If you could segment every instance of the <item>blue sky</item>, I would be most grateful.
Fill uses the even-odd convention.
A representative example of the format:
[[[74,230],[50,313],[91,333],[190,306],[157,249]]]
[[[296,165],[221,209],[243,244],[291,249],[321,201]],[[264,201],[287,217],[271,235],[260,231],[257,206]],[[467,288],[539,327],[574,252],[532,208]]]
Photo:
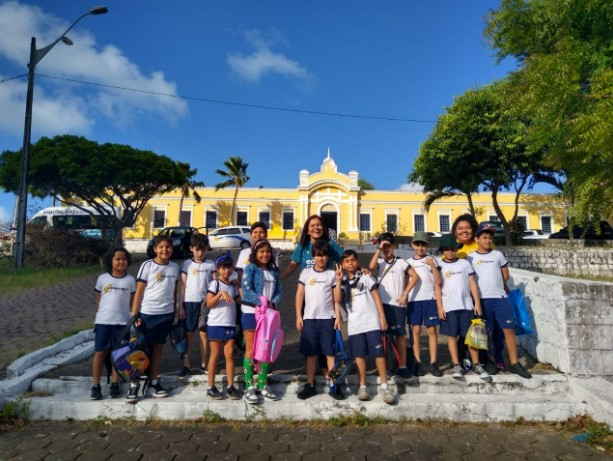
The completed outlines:
[[[467,89],[491,82],[515,68],[511,61],[498,65],[483,36],[484,17],[501,2],[492,0],[388,1],[218,1],[106,0],[107,15],[85,17],[69,34],[74,46],[59,44],[37,65],[31,140],[68,133],[102,142],[122,143],[188,162],[199,171],[197,179],[212,187],[222,179],[215,172],[229,156],[241,156],[249,163],[247,187],[296,187],[300,170],[317,171],[329,148],[340,172],[355,170],[378,189],[398,189],[404,184],[420,145],[428,137],[439,114]],[[91,5],[79,0],[55,1],[0,1],[0,80],[27,73],[30,38],[36,36],[39,48],[52,42]],[[0,83],[0,150],[19,150],[22,144],[27,80],[23,77]],[[15,195],[0,192],[0,220],[11,220]],[[389,120],[321,115],[249,107],[262,106],[304,111],[397,119]],[[30,200],[30,213],[48,203]]]

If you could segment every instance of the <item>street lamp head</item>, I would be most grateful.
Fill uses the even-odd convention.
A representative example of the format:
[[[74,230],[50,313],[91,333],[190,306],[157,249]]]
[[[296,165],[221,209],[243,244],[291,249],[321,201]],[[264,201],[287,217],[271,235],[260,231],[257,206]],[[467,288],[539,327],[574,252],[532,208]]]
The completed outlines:
[[[94,7],[89,10],[89,13],[93,15],[96,15],[105,14],[108,12],[108,8],[105,6],[97,6],[99,7]]]
[[[64,44],[69,46],[73,45],[73,41],[69,38],[65,36],[64,36],[60,38],[62,39],[61,40]]]

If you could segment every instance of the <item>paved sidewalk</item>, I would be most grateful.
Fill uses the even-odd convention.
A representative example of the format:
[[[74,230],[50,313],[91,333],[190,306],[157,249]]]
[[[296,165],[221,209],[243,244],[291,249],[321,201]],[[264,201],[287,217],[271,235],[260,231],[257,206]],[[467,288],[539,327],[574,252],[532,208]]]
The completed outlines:
[[[611,460],[609,456],[586,445],[572,442],[564,435],[546,426],[461,425],[447,424],[420,425],[410,424],[386,424],[362,428],[325,425],[281,424],[160,424],[156,422],[141,424],[122,422],[106,423],[102,421],[96,425],[76,422],[31,424],[23,432],[0,433],[0,460],[132,460],[137,461],[226,460],[422,460],[463,460],[472,461],[485,457],[497,460]]]

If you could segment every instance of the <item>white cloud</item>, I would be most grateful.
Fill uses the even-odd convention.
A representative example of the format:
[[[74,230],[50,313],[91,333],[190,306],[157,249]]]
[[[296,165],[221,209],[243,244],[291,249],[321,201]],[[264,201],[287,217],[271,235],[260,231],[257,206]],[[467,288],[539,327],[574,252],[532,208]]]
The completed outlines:
[[[405,183],[400,186],[397,190],[402,191],[412,192],[416,192],[420,193],[423,192],[423,186],[417,183]]]
[[[0,206],[0,229],[4,225],[8,225],[11,221],[11,217],[6,207],[2,206]]]
[[[69,132],[87,134],[95,123],[96,116],[102,115],[120,127],[143,114],[163,118],[173,124],[188,115],[188,106],[184,100],[148,94],[124,91],[39,77],[36,81],[33,112],[37,133],[44,135],[52,135]],[[75,44],[69,47],[59,43],[44,59],[44,68],[40,63],[36,73],[114,86],[127,87],[151,92],[177,95],[176,83],[167,81],[160,70],[145,76],[138,67],[114,45],[97,46],[95,39],[87,30],[85,25],[80,25],[68,33]],[[29,44],[32,36],[36,36],[38,49],[52,42],[64,32],[70,23],[46,13],[41,8],[10,1],[0,4],[0,29],[9,40],[0,40],[0,55],[27,70],[25,64],[29,58]],[[26,88],[25,79],[6,82],[0,85],[0,131],[18,135],[23,129],[23,118],[14,115],[24,113]]]
[[[306,68],[301,65],[296,61],[290,59],[281,53],[276,53],[271,50],[273,46],[279,43],[286,43],[280,32],[276,30],[271,31],[268,37],[263,36],[260,31],[254,29],[244,33],[245,39],[255,49],[250,55],[244,55],[240,53],[229,53],[227,61],[232,71],[242,79],[248,82],[257,82],[266,75],[274,73],[297,79],[305,83],[312,83],[313,77]]]

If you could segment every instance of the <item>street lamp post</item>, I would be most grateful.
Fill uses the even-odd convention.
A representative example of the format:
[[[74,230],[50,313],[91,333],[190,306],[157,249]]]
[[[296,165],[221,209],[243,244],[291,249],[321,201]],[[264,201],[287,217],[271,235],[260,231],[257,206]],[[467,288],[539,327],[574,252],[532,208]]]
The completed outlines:
[[[32,37],[31,41],[30,56],[28,64],[28,82],[26,102],[25,120],[23,144],[21,164],[21,171],[16,214],[16,228],[17,232],[15,241],[14,264],[14,269],[21,269],[24,265],[25,235],[27,210],[28,182],[28,171],[32,116],[33,91],[34,87],[34,75],[36,66],[53,47],[60,41],[68,45],[72,45],[72,42],[66,35],[84,16],[104,14],[108,12],[108,8],[104,6],[100,6],[92,8],[75,20],[61,36],[49,45],[40,49],[36,49],[36,38]]]

